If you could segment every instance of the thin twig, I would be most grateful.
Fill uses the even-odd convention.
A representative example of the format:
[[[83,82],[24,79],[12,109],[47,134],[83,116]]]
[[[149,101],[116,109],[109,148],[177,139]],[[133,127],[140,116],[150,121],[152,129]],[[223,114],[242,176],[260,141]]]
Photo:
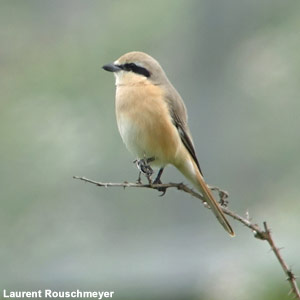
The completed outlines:
[[[280,248],[276,247],[275,243],[272,237],[270,229],[268,227],[266,222],[263,223],[265,231],[264,229],[264,231],[266,234],[266,239],[271,247],[271,248],[278,260],[282,268],[287,276],[287,279],[290,283],[291,287],[291,292],[294,293],[295,297],[297,297],[297,299],[300,299],[300,293],[299,289],[297,285],[296,278],[295,274],[293,273],[291,269],[284,260],[280,253]]]
[[[295,275],[287,264],[284,260],[280,253],[280,249],[276,246],[271,234],[270,230],[265,221],[263,224],[265,229],[261,229],[257,224],[250,223],[249,217],[244,218],[224,206],[221,206],[223,212],[252,230],[254,237],[268,242],[272,250],[279,262],[283,270],[287,276],[287,279],[290,283],[291,287],[291,291],[294,295],[296,299],[300,299],[300,293],[297,284]],[[101,187],[125,187],[146,188],[158,190],[161,189],[176,188],[189,194],[199,199],[204,203],[206,203],[202,195],[196,192],[192,189],[182,183],[153,184],[151,183],[147,184],[123,182],[124,183],[107,183],[99,182],[83,177],[74,176],[73,178],[94,184]],[[226,200],[228,197],[228,193],[216,187],[209,187],[213,190],[218,192],[221,205],[227,205],[228,201]],[[205,208],[209,208],[206,204]]]

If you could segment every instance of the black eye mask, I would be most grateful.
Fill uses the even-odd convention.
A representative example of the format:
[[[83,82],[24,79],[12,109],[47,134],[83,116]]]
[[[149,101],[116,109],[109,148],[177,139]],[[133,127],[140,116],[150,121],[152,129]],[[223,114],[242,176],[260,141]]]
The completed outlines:
[[[125,71],[131,71],[137,74],[143,75],[144,76],[148,78],[151,75],[149,71],[145,68],[137,65],[133,63],[125,63],[127,64],[119,65],[118,66],[118,67]]]

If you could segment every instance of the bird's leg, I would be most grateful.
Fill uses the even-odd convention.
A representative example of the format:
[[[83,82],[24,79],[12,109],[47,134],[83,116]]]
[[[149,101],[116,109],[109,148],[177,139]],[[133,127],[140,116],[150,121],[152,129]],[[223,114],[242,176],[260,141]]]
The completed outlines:
[[[153,184],[152,183],[151,177],[153,173],[153,170],[149,164],[149,162],[153,161],[154,159],[155,158],[150,158],[146,159],[147,158],[143,159],[138,159],[133,162],[136,163],[137,167],[139,170],[139,176],[138,180],[139,184],[141,181],[141,179],[140,176],[142,172],[147,178],[149,182],[149,184]]]
[[[136,182],[139,184],[142,184],[141,177],[141,171],[139,171],[139,173],[138,178]]]
[[[138,173],[138,177],[136,181],[137,184],[142,184],[141,177],[141,173],[142,173],[139,167],[138,162],[139,164],[138,159],[134,160],[133,163],[135,163],[139,171]]]
[[[160,179],[162,174],[164,170],[163,166],[162,168],[160,168],[158,173],[153,183],[154,184],[162,184],[161,179]],[[163,193],[159,196],[164,196],[167,190],[168,189],[164,187],[160,187],[156,189],[161,192]]]
[[[162,174],[164,170],[163,166],[162,168],[160,168],[158,173],[153,183],[156,184],[161,184],[162,183],[160,179]]]
[[[139,176],[137,182],[137,183],[141,183],[141,173],[143,173],[146,177],[147,178],[150,185],[152,184],[152,181],[151,177],[153,174],[154,173],[153,170],[149,164],[151,162],[155,160],[154,156],[149,158],[139,159],[137,159],[133,162],[136,163],[137,167],[139,170]],[[162,166],[159,171],[153,183],[154,184],[162,184],[161,180],[160,179],[164,169]],[[167,188],[160,187],[156,189],[161,192],[163,193],[159,196],[164,196],[166,192]]]
[[[144,160],[145,164],[144,166],[145,170],[145,174],[148,180],[150,186],[152,184],[152,180],[151,177],[154,172],[149,163],[155,160],[154,156],[149,158],[145,158]]]

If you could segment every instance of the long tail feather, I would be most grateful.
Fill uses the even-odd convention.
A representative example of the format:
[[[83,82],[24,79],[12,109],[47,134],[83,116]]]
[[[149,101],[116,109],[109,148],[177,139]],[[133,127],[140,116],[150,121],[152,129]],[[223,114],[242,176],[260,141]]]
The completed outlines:
[[[198,191],[202,194],[205,200],[220,223],[227,232],[232,236],[236,235],[235,234],[231,226],[227,220],[221,208],[218,203],[215,199],[210,189],[209,189],[202,176],[194,161],[192,160],[191,160],[183,166],[178,167],[178,168],[188,180],[190,180]]]
[[[211,190],[210,190],[200,174],[196,174],[198,175],[197,177],[199,185],[196,186],[198,189],[202,194],[205,199],[205,200],[210,207],[216,217],[225,230],[232,236],[236,235],[235,234],[231,226],[225,216],[222,210],[212,194]]]

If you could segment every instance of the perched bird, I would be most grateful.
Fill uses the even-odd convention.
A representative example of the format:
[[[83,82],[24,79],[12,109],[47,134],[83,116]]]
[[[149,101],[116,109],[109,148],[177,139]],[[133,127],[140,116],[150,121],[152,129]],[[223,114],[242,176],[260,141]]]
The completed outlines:
[[[182,98],[170,82],[160,64],[153,58],[146,53],[134,51],[125,54],[111,64],[104,65],[102,69],[114,73],[116,86],[116,116],[119,132],[128,150],[134,154],[137,158],[141,169],[147,173],[147,166],[156,166],[160,167],[158,175],[153,183],[160,183],[160,177],[166,165],[171,164],[175,166],[194,186],[203,196],[217,218],[227,232],[234,237],[234,232],[216,200],[204,180],[195,151],[190,131],[187,122],[187,112]]]

